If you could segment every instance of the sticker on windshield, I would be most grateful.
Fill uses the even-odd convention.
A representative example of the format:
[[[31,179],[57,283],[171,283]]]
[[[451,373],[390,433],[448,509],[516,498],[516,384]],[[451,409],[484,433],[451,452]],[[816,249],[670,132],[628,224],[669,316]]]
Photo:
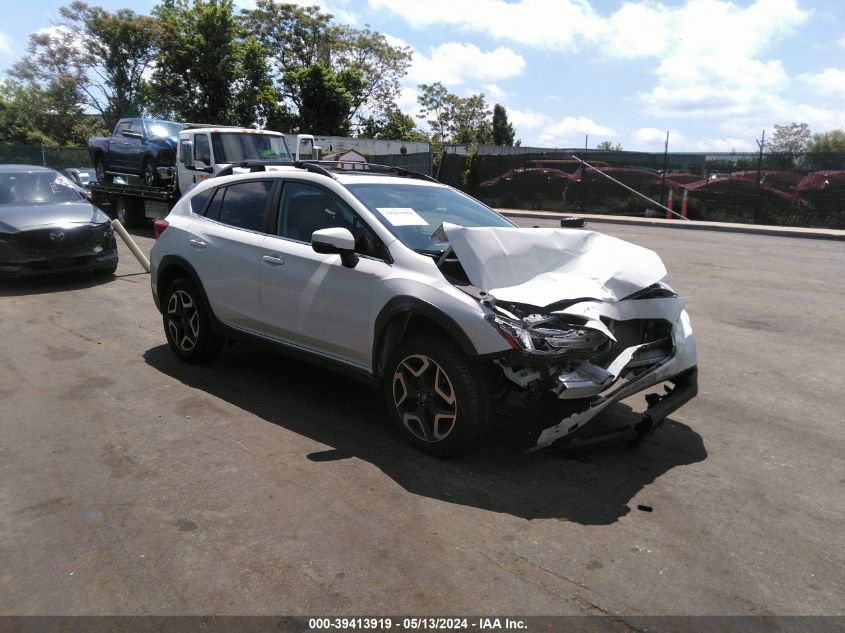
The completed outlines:
[[[401,208],[397,207],[381,208],[376,208],[393,226],[409,226],[420,225],[418,226],[428,225],[428,222],[411,208]]]

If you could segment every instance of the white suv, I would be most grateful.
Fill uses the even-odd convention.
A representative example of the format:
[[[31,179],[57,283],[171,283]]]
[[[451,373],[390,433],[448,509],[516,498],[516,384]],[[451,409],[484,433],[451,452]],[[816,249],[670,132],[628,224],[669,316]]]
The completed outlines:
[[[165,220],[156,221],[157,241],[151,253],[152,290],[171,350],[186,362],[205,362],[221,351],[226,338],[270,342],[284,350],[382,386],[389,415],[413,444],[440,457],[468,448],[489,429],[493,399],[512,392],[525,399],[546,400],[556,417],[541,428],[525,423],[536,448],[570,436],[608,405],[667,380],[675,385],[664,394],[647,396],[649,407],[633,431],[641,437],[696,394],[696,351],[683,300],[661,281],[666,271],[652,251],[591,231],[567,229],[522,229],[467,195],[421,175],[392,168],[346,171],[311,162],[279,167],[251,166],[251,172],[207,179],[179,201]]]

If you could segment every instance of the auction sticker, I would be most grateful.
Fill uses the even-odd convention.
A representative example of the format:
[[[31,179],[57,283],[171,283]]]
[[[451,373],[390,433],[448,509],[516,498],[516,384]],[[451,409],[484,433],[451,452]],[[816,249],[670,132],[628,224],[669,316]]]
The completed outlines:
[[[411,208],[390,207],[376,208],[382,215],[386,219],[394,226],[399,226],[428,225],[428,222]]]

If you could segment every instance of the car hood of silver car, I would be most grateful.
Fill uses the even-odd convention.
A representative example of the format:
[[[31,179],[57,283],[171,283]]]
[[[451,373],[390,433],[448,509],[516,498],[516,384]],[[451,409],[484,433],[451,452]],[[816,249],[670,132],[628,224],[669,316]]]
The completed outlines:
[[[101,224],[109,221],[109,217],[104,213],[86,201],[52,204],[21,205],[17,204],[0,205],[0,233],[15,233],[26,230],[42,227],[68,227],[79,224]]]
[[[616,302],[661,280],[667,272],[659,256],[653,251],[619,239],[592,231],[575,229],[475,227],[465,227],[444,223],[443,229],[470,282],[499,301],[543,306],[562,301],[584,298]]]

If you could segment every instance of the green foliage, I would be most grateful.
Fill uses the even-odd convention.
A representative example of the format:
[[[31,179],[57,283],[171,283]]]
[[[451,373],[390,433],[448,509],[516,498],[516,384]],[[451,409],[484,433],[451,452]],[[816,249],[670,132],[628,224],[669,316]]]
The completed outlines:
[[[623,148],[620,142],[614,145],[611,141],[606,140],[602,142],[597,145],[597,149],[607,151],[623,151]]]
[[[353,94],[360,89],[363,79],[358,69],[350,68],[337,72],[326,66],[321,60],[314,64],[286,73],[285,78],[286,85],[295,87],[298,95],[299,107],[299,119],[301,128],[315,134],[345,136],[349,135],[351,123],[348,117],[354,99]]]
[[[804,123],[793,123],[786,125],[774,125],[775,130],[771,138],[766,144],[766,149],[771,153],[793,155],[802,152],[811,140],[812,136],[808,124]]]
[[[70,5],[59,9],[62,20],[60,36],[66,38],[74,53],[76,63],[86,74],[80,85],[85,104],[100,114],[106,128],[112,129],[120,118],[139,113],[142,107],[141,98],[144,82],[144,74],[153,62],[158,34],[158,22],[151,17],[139,15],[127,8],[110,13],[99,7],[91,7],[81,1],[75,1]]]
[[[465,161],[465,166],[462,175],[462,183],[464,187],[469,190],[473,189],[478,183],[478,176],[481,162],[481,158],[478,152],[477,144],[473,143],[470,151],[466,154]]]
[[[371,116],[361,121],[359,132],[359,137],[374,139],[395,140],[413,142],[428,142],[429,138],[427,134],[416,127],[416,123],[412,117],[401,112],[395,104],[390,104],[383,113],[377,116]]]
[[[156,115],[190,121],[249,126],[258,125],[274,106],[276,97],[269,84],[266,65],[266,56],[255,38],[246,37],[240,23],[234,14],[232,0],[166,0],[154,9],[153,13],[160,23],[159,52],[149,91],[149,109]]]
[[[483,94],[472,95],[466,98],[462,98],[449,92],[441,82],[430,84],[423,84],[419,86],[420,93],[417,98],[421,111],[419,118],[424,119],[431,130],[432,142],[439,150],[443,143],[476,144],[493,143],[493,129],[490,119],[491,113]]]
[[[410,48],[391,46],[384,36],[367,28],[357,29],[335,24],[331,16],[312,6],[303,7],[264,0],[258,0],[255,9],[243,11],[241,18],[248,32],[255,34],[272,59],[272,71],[283,100],[282,108],[286,114],[278,120],[290,124],[285,131],[320,132],[308,126],[315,120],[315,111],[321,112],[316,119],[324,129],[349,129],[361,110],[378,111],[382,103],[393,103],[399,91],[399,80],[405,73],[411,58]],[[328,101],[339,96],[343,99],[340,104],[318,104],[319,100]],[[334,119],[325,118],[331,112]],[[302,92],[307,85],[309,93]]]
[[[811,152],[826,153],[845,152],[845,132],[841,129],[836,129],[820,134],[814,134],[812,140],[807,143],[806,151]]]
[[[492,119],[492,140],[493,144],[497,145],[514,146],[515,131],[512,125],[508,120],[507,112],[504,106],[498,103],[494,105]]]

